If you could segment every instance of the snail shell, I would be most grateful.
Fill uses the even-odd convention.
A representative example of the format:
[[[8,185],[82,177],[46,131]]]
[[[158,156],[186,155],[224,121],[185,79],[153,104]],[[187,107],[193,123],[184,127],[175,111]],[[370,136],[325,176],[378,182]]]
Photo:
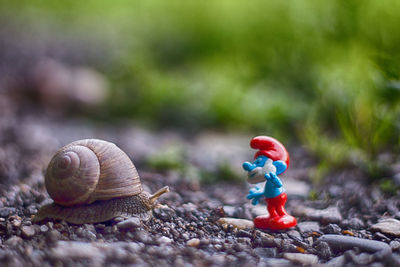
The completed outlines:
[[[62,219],[75,224],[90,223],[106,221],[119,216],[124,217],[137,216],[143,220],[148,220],[151,216],[151,211],[155,204],[157,198],[164,193],[169,191],[168,187],[164,187],[151,196],[148,192],[143,191],[138,173],[132,162],[126,154],[114,144],[106,141],[95,139],[78,140],[63,147],[54,155],[48,166],[45,177],[45,186],[54,203],[42,207],[32,221],[36,222],[47,218]]]

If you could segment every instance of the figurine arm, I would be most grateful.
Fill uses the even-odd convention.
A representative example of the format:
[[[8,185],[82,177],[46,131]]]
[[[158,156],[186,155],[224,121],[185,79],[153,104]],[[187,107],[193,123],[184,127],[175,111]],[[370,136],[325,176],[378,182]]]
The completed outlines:
[[[247,199],[252,199],[252,203],[253,205],[257,205],[259,201],[259,199],[263,197],[264,195],[264,190],[260,190],[260,187],[256,186],[256,187],[249,190],[249,194],[247,195]]]
[[[265,178],[273,183],[274,186],[278,188],[282,187],[283,185],[281,181],[277,175],[275,173],[271,172],[269,174],[265,174]]]

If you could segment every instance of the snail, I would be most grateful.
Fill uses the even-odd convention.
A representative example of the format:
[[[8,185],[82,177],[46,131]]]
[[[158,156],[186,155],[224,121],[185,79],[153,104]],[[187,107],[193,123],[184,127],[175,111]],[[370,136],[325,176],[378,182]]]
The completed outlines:
[[[152,217],[152,210],[156,205],[156,200],[163,194],[170,190],[167,186],[162,188],[155,193],[151,194],[143,190],[137,170],[127,155],[113,143],[96,139],[86,139],[73,142],[59,149],[48,165],[45,176],[45,186],[50,196],[54,202],[40,208],[32,222],[37,222],[47,219],[60,219],[75,224],[94,223],[107,221],[117,217],[129,217],[136,216],[145,222]]]

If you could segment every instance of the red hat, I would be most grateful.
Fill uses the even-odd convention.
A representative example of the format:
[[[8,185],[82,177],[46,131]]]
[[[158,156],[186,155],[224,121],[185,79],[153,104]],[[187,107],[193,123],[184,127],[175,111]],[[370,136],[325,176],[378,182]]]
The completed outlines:
[[[289,154],[284,146],[277,140],[271,137],[267,136],[257,136],[252,139],[250,143],[251,148],[255,149],[259,149],[259,151],[255,154],[254,158],[256,158],[261,155],[263,155],[273,160],[274,161],[281,160],[285,162],[288,168],[289,166]]]

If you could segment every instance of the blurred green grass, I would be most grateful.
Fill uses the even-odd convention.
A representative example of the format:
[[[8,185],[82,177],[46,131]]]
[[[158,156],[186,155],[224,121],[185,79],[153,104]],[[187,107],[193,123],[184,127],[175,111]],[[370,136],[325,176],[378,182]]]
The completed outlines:
[[[376,157],[383,152],[397,153],[400,147],[400,82],[399,78],[400,56],[400,2],[394,0],[370,1],[341,0],[331,1],[215,1],[200,2],[164,1],[97,1],[27,1],[1,2],[0,13],[18,21],[22,21],[30,30],[51,29],[72,34],[90,36],[111,45],[109,65],[98,67],[109,79],[113,91],[103,111],[113,117],[125,117],[142,120],[157,127],[175,127],[193,131],[209,128],[242,131],[273,135],[284,141],[299,140],[323,160],[322,166],[337,166],[345,164],[362,165],[374,175]]]

